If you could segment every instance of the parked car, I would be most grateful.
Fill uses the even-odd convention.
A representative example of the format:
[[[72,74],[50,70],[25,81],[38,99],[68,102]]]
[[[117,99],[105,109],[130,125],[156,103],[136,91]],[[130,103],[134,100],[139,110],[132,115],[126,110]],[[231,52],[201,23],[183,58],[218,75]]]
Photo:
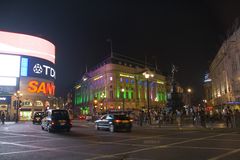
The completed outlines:
[[[44,112],[35,112],[33,118],[32,122],[34,123],[32,124],[41,124],[42,118],[43,120]]]
[[[58,130],[67,130],[65,131],[69,132],[72,126],[71,120],[70,120],[68,111],[66,110],[50,109],[48,110],[47,110],[43,119],[42,118],[42,122],[41,126],[42,130],[48,130],[46,131],[50,132]]]
[[[130,132],[131,132],[132,127],[132,123],[129,117],[125,114],[105,114],[107,115],[103,115],[100,119],[95,121],[95,127],[97,130],[102,129],[109,129],[110,132],[116,132],[114,131],[124,130]]]

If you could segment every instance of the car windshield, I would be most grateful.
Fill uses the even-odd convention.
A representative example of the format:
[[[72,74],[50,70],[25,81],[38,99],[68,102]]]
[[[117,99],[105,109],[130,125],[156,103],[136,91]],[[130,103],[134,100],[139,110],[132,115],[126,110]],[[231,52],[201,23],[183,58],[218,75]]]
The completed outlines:
[[[55,119],[68,119],[69,117],[68,112],[65,110],[56,110],[52,111],[52,117]]]
[[[115,120],[116,119],[123,120],[129,120],[129,117],[126,115],[114,115]]]

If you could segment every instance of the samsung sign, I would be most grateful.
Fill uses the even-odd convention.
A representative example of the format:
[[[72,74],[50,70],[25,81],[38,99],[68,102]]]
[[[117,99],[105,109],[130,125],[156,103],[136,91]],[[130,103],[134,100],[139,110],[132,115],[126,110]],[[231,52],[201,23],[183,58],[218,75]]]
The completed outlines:
[[[56,78],[56,72],[54,68],[54,64],[48,61],[42,59],[31,57],[22,57],[21,62],[21,76],[37,77],[51,80],[55,80]]]

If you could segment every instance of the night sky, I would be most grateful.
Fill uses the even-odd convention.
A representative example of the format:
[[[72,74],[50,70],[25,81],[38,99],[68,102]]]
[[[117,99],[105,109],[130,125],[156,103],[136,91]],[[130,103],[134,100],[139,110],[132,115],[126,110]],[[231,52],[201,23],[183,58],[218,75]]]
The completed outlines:
[[[223,1],[219,0],[186,1],[182,0],[154,1],[148,0],[144,1],[136,0],[116,1],[94,0],[34,0],[0,0],[0,30],[22,33],[40,37],[48,40],[56,45],[56,60],[57,78],[56,82],[57,92],[57,96],[65,96],[66,94],[85,71],[86,65],[90,68],[101,61],[109,55],[109,43],[105,40],[111,37],[113,44],[113,51],[121,54],[126,55],[143,60],[147,57],[147,61],[152,62],[155,58],[163,73],[169,73],[171,69],[171,64],[175,64],[178,68],[177,79],[184,88],[189,87],[193,88],[193,94],[196,99],[200,98],[202,94],[202,87],[204,75],[222,43],[226,38],[226,34],[236,18],[240,16],[240,1],[235,1],[227,0]]]

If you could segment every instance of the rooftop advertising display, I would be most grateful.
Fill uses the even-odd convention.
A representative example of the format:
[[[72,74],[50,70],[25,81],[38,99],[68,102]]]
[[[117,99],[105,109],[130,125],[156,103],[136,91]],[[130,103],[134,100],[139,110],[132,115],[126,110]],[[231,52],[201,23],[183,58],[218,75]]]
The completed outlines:
[[[29,77],[35,77],[51,80],[55,81],[54,80],[56,79],[56,75],[55,66],[54,64],[50,62],[39,58],[31,57],[22,57],[21,60],[21,71],[20,75],[22,76]]]
[[[3,53],[19,55],[23,55],[36,57],[44,59],[50,61],[50,62],[55,63],[55,46],[51,43],[48,41],[41,38],[23,34],[0,31],[0,52]]]

